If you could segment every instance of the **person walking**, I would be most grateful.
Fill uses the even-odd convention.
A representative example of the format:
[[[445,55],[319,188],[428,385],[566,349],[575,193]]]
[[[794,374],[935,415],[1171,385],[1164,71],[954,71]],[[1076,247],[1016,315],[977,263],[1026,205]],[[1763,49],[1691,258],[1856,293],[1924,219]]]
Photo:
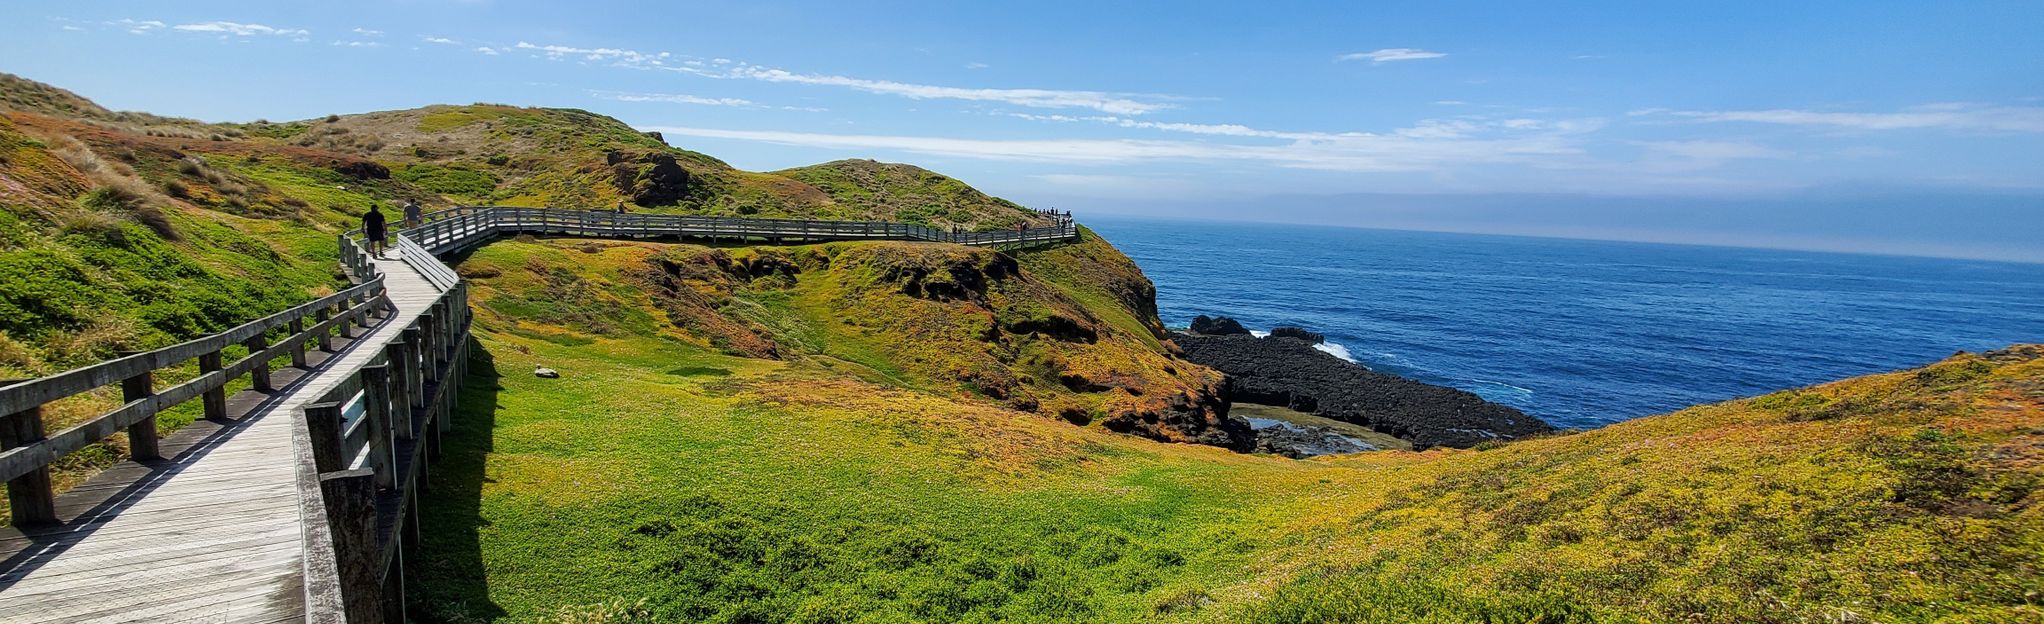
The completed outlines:
[[[422,211],[420,206],[414,200],[407,200],[403,207],[403,227],[407,229],[413,228],[422,224]]]
[[[378,259],[386,259],[384,253],[387,237],[385,216],[381,213],[379,207],[372,203],[370,210],[362,217],[362,227],[372,255]]]
[[[626,202],[627,201],[621,198],[618,202],[615,211],[618,214],[625,214],[628,212]]]

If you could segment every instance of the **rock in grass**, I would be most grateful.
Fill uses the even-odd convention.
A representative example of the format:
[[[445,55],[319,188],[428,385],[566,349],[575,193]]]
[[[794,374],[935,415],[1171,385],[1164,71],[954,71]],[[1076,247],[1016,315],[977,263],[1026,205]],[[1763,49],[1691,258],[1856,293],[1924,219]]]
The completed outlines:
[[[559,372],[550,368],[541,366],[535,368],[534,373],[535,377],[553,379],[561,377]]]

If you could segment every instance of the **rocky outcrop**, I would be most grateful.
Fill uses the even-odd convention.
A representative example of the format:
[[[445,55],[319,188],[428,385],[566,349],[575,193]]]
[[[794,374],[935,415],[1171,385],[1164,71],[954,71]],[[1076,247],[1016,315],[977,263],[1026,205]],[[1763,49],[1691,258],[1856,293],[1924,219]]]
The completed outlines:
[[[1173,336],[1188,360],[1226,373],[1227,398],[1232,401],[1274,405],[1365,426],[1412,442],[1416,447],[1446,446],[1467,447],[1490,440],[1506,440],[1552,431],[1552,427],[1513,408],[1483,400],[1475,394],[1372,371],[1314,348],[1312,342],[1291,337],[1259,338],[1244,334],[1216,335],[1180,332]]]
[[[1246,335],[1250,332],[1238,322],[1230,317],[1209,317],[1205,315],[1200,315],[1191,320],[1190,331],[1194,333],[1206,335]]]
[[[630,198],[633,203],[643,206],[673,205],[686,198],[694,190],[691,176],[671,154],[657,152],[634,155],[623,151],[614,150],[606,153],[606,162],[612,169],[613,181],[620,194]]]
[[[1145,401],[1138,407],[1121,409],[1110,414],[1102,423],[1108,430],[1138,435],[1156,440],[1186,442],[1216,446],[1243,452],[1253,451],[1256,435],[1246,420],[1226,416],[1228,404],[1212,387],[1200,387],[1187,392],[1174,394],[1160,401]]]
[[[379,179],[388,179],[392,176],[387,166],[371,161],[365,160],[338,161],[332,166],[336,172],[362,180]]]
[[[1280,455],[1296,459],[1324,455],[1354,453],[1379,450],[1374,446],[1324,428],[1294,425],[1287,423],[1278,423],[1256,429],[1255,452]]]
[[[1325,335],[1298,327],[1290,326],[1281,326],[1272,329],[1270,333],[1271,337],[1283,337],[1292,338],[1304,341],[1310,344],[1322,344],[1325,340]]]

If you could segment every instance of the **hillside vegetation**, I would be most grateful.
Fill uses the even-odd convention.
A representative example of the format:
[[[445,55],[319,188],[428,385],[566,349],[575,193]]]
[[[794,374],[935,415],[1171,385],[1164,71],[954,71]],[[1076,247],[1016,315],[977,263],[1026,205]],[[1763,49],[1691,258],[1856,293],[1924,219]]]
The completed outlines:
[[[428,621],[968,622],[973,621],[1529,622],[2013,622],[2043,619],[2044,521],[2038,486],[2044,475],[2044,347],[1960,355],[1934,366],[1697,408],[1582,433],[1474,450],[1387,452],[1299,461],[1121,436],[1100,423],[1077,428],[943,377],[943,360],[866,337],[928,314],[929,346],[992,345],[982,333],[945,338],[949,318],[907,296],[842,320],[835,300],[872,296],[860,284],[899,288],[874,269],[929,262],[887,243],[728,250],[618,243],[504,242],[482,249],[462,263],[487,311],[479,339],[496,372],[477,378],[433,490],[453,496],[426,505],[426,549],[413,609]],[[753,338],[704,342],[651,290],[631,281],[647,262],[726,264],[753,279],[677,278],[727,298],[702,300]],[[1111,301],[1110,292],[1025,293],[1030,284],[1057,281],[1024,253],[1025,283],[989,300]],[[1019,370],[989,353],[960,353],[979,371]],[[535,365],[563,371],[559,380],[529,375]],[[555,308],[563,292],[592,298]],[[1074,274],[1106,269],[1062,262]]]
[[[730,622],[1240,621],[1255,622],[2044,622],[2044,347],[1959,355],[1929,367],[1695,408],[1572,435],[1518,441],[1482,450],[1392,451],[1303,461],[1233,452],[1243,433],[1222,416],[1216,373],[1181,361],[1156,316],[1153,285],[1109,243],[1086,231],[1075,244],[1000,252],[934,244],[872,243],[747,247],[525,239],[499,242],[454,260],[473,285],[479,358],[423,507],[425,541],[407,574],[413,616],[424,622]],[[217,124],[106,110],[61,89],[0,75],[0,377],[30,376],[214,332],[336,288],[333,239],[373,203],[608,206],[622,199],[652,211],[797,217],[912,219],[938,226],[1004,227],[1032,213],[918,169],[853,160],[773,173],[743,172],[586,111],[474,104],[275,123]],[[119,437],[59,465],[59,479],[74,480],[120,457]],[[109,390],[50,407],[53,428],[111,407],[118,396]],[[559,380],[532,376],[536,365],[561,370]]]
[[[471,202],[580,208],[608,207],[623,199],[643,210],[768,217],[890,220],[906,216],[928,225],[1003,229],[1036,214],[952,182],[946,190],[959,198],[940,211],[897,215],[902,206],[837,201],[835,195],[784,175],[738,171],[713,158],[674,147],[607,117],[582,111],[485,105],[445,106],[288,122],[211,123],[106,109],[67,90],[0,73],[0,380],[33,377],[213,333],[331,292],[341,284],[335,272],[334,236],[355,225],[371,205],[418,201],[430,209]],[[45,407],[49,429],[59,430],[118,404],[118,389],[107,389]],[[60,488],[122,458],[124,442],[119,436],[58,464]],[[920,180],[943,177],[923,171],[912,189],[897,194],[886,181],[865,189],[897,197],[929,192]],[[189,421],[194,410],[178,410],[163,419],[166,431]],[[159,384],[174,383],[197,372],[187,369],[159,374]]]

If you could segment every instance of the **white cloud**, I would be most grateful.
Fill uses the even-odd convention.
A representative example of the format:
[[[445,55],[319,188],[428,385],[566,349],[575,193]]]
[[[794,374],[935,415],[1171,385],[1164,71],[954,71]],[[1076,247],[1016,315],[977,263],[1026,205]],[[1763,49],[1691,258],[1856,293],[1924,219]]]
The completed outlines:
[[[1009,140],[967,139],[941,137],[838,134],[675,127],[652,127],[656,131],[677,136],[741,140],[808,147],[854,150],[886,149],[935,155],[1007,161],[1056,162],[1091,165],[1173,160],[1264,163],[1280,167],[1355,172],[1419,171],[1440,170],[1450,165],[1520,162],[1577,155],[1582,151],[1564,132],[1548,132],[1485,138],[1422,138],[1396,134],[1318,134],[1321,138],[1278,145],[1249,145],[1177,140],[1090,139]]]
[[[146,34],[151,31],[166,28],[166,23],[156,20],[144,20],[122,19],[114,22],[106,22],[110,25],[127,29],[131,34]]]
[[[2044,132],[2044,107],[1997,106],[1963,103],[1946,103],[1911,107],[1895,112],[1839,112],[1786,109],[1735,111],[1684,111],[1660,109],[1646,109],[1629,113],[1636,116],[1669,115],[1707,122],[1739,122],[1868,130],[1936,129],[2014,132]]]
[[[628,102],[658,102],[721,106],[755,106],[755,103],[748,100],[736,98],[713,98],[682,94],[638,93],[599,91],[591,91],[592,95],[612,100]]]
[[[352,28],[352,32],[363,36],[372,37],[380,37],[384,35],[384,31],[361,28]]]
[[[1743,141],[1709,140],[1692,140],[1688,141],[1667,141],[1641,142],[1637,144],[1656,154],[1698,161],[1720,162],[1739,159],[1783,159],[1793,157],[1791,153],[1757,144]]]
[[[980,62],[971,62],[964,65],[968,69],[975,70],[989,68],[988,64]]]
[[[1375,64],[1398,61],[1431,59],[1445,57],[1445,53],[1434,52],[1415,48],[1388,48],[1367,52],[1359,52],[1340,55],[1336,57],[1336,61],[1356,61],[1367,60]]]
[[[1171,108],[1170,104],[1139,100],[1130,95],[1095,91],[1041,89],[991,88],[966,88],[865,79],[833,75],[801,74],[779,69],[741,64],[722,76],[772,82],[844,87],[871,93],[893,95],[915,99],[947,99],[999,103],[1036,108],[1085,108],[1113,114],[1138,115]]]
[[[671,54],[665,52],[647,53],[628,49],[614,48],[585,48],[556,45],[537,45],[520,40],[513,48],[534,51],[550,59],[559,60],[573,56],[589,61],[608,61],[630,67],[662,67]]]
[[[60,26],[61,30],[72,31],[81,31],[85,29],[74,25],[67,25],[69,24]]]
[[[445,45],[459,45],[458,41],[448,38],[431,36],[422,37],[422,42]]]
[[[308,36],[311,32],[301,29],[279,28],[261,24],[228,22],[229,21],[214,21],[210,22],[176,25],[171,28],[179,31],[215,33],[245,37],[256,36],[290,36],[299,37]]]
[[[708,67],[699,61],[678,58],[668,52],[648,52],[622,48],[589,48],[555,45],[540,45],[522,41],[515,46],[554,60],[577,58],[587,61],[609,62],[620,67],[674,71],[715,78],[841,87],[860,91],[918,99],[944,99],[1002,103],[1033,108],[1082,108],[1120,115],[1140,115],[1170,108],[1170,104],[1159,101],[1164,97],[1098,91],[1013,88],[974,88],[919,84],[822,74],[806,74],[719,58],[710,59]]]
[[[357,41],[346,41],[336,40],[331,43],[332,46],[363,48],[373,48],[380,47],[381,43],[377,42],[356,40]]]
[[[500,55],[499,51],[490,47],[479,47],[475,49],[475,51],[482,54],[493,56]]]

